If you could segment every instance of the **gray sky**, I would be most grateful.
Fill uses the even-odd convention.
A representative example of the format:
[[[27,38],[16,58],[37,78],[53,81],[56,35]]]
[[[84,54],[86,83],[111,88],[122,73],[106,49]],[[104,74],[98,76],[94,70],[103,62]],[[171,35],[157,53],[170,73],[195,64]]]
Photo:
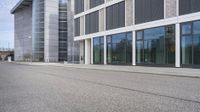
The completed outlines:
[[[14,16],[10,14],[10,11],[12,8],[19,0],[0,0],[0,47],[8,48],[8,46],[11,48],[15,47],[14,46]]]

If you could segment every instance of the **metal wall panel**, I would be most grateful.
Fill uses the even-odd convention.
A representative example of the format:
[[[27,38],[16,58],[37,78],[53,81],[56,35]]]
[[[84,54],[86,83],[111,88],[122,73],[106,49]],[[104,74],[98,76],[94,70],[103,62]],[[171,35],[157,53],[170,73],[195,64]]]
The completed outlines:
[[[85,31],[86,34],[94,33],[99,31],[99,11],[97,11],[86,15],[85,18],[86,18],[85,21],[85,29],[86,33]]]
[[[164,0],[135,0],[135,22],[136,24],[148,22],[156,20],[163,19],[164,17]]]
[[[179,0],[179,14],[182,15],[196,12],[200,11],[200,0]]]

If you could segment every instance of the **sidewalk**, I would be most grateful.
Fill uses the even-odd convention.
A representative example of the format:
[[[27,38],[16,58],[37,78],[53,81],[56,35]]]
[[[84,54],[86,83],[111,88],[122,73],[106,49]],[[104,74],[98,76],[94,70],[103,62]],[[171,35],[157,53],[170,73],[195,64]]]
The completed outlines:
[[[177,68],[153,67],[135,66],[125,66],[103,65],[92,65],[76,64],[72,64],[54,63],[36,63],[18,62],[14,62],[12,63],[21,64],[31,65],[50,66],[68,67],[75,68],[84,69],[99,70],[103,70],[112,71],[121,72],[138,73],[142,73],[154,75],[174,76],[179,77],[185,77],[196,78],[200,78],[200,69],[184,68]]]

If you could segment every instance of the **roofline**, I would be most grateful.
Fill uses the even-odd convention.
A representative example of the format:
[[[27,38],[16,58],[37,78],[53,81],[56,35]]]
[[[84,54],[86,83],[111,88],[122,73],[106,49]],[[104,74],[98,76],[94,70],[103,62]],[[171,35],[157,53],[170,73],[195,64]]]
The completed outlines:
[[[22,3],[28,2],[32,2],[34,0],[21,0],[11,9],[10,13],[13,14],[14,14],[16,10],[17,10],[21,7],[26,6]]]

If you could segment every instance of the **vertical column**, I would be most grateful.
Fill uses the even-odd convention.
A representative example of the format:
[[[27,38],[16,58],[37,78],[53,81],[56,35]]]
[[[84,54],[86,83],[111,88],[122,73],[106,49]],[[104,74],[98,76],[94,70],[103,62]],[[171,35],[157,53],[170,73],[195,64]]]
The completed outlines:
[[[91,64],[90,59],[91,61],[91,44],[90,39],[86,39],[85,42],[85,64]]]
[[[134,65],[135,67],[136,63],[136,34],[134,30],[132,33],[132,65]]]
[[[93,64],[93,38],[91,38],[91,57],[90,55],[91,59],[91,64]]]
[[[176,38],[175,36],[176,40],[175,38],[176,44],[176,49],[175,47],[176,51],[175,54],[176,52],[176,56],[175,61],[176,59],[175,64],[176,67],[180,67],[180,25],[178,22],[176,25]]]
[[[104,65],[108,64],[107,63],[107,40],[105,35],[104,37]]]

